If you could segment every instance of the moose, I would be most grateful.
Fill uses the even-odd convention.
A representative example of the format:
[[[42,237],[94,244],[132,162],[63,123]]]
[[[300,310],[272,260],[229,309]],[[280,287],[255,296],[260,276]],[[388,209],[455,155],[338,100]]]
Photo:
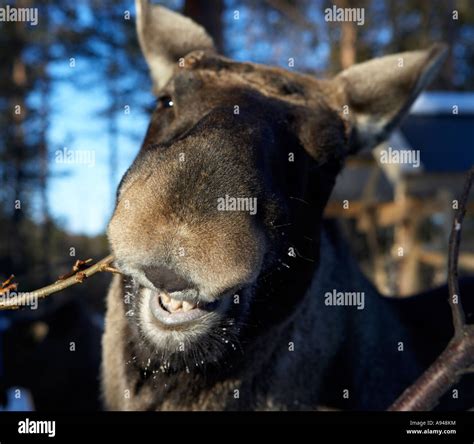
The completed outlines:
[[[427,368],[446,346],[453,332],[445,287],[402,300],[381,296],[359,268],[335,222],[323,218],[324,207],[347,157],[362,150],[369,150],[387,138],[437,72],[446,56],[446,45],[436,43],[428,49],[390,55],[354,65],[330,79],[321,80],[292,70],[234,61],[218,54],[211,38],[201,26],[174,11],[140,0],[136,1],[138,40],[150,69],[157,101],[141,150],[118,186],[116,206],[108,227],[108,236],[120,275],[114,277],[107,298],[107,311],[103,339],[102,390],[105,407],[110,410],[313,410],[323,407],[347,410],[384,410]],[[474,405],[474,381],[466,375],[456,387],[458,395],[445,394],[437,408],[447,410],[466,410]],[[217,205],[224,199],[257,199],[256,211],[222,211]],[[474,303],[465,297],[467,318],[471,321]],[[349,297],[336,296],[357,293],[357,304]]]

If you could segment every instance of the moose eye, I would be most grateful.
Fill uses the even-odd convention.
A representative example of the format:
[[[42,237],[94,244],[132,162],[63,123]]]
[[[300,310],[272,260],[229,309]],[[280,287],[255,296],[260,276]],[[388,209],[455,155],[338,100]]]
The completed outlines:
[[[169,96],[162,96],[158,98],[157,103],[158,107],[161,108],[170,108],[174,106],[174,103],[171,97]]]

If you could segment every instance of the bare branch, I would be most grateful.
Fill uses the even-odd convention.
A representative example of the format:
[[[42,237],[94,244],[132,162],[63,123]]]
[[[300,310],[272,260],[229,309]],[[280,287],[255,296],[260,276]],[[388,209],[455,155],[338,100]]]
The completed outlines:
[[[474,364],[474,325],[466,325],[465,316],[461,302],[459,291],[458,272],[458,261],[462,224],[466,211],[467,202],[474,175],[474,166],[468,173],[458,209],[453,221],[449,244],[448,272],[449,302],[451,309],[454,327],[454,335],[446,348],[430,367],[424,372],[412,386],[405,390],[399,398],[389,407],[388,411],[419,411],[430,410],[436,406],[441,396],[447,392],[453,385],[457,383],[462,375],[471,371]]]
[[[76,261],[72,269],[71,273],[61,276],[58,281],[45,287],[29,292],[20,292],[17,296],[0,300],[0,310],[17,309],[23,306],[27,306],[32,299],[42,299],[50,295],[61,291],[71,286],[84,282],[84,280],[99,272],[107,272],[118,273],[120,272],[111,266],[114,259],[114,255],[109,255],[86,269],[85,265],[89,264],[91,260],[81,261]],[[11,289],[8,289],[9,286],[18,284],[11,284],[13,277],[12,275],[0,288],[0,295],[5,295],[10,293]]]
[[[474,174],[474,168],[471,168],[466,179],[463,191],[456,214],[453,221],[449,242],[448,271],[448,283],[450,296],[449,301],[451,307],[455,331],[455,335],[460,337],[465,323],[465,317],[459,293],[458,272],[458,263],[462,224],[466,211],[467,202]]]
[[[465,369],[474,364],[474,330],[473,326],[466,326],[466,335],[460,338],[454,337],[443,352],[428,369],[419,377],[415,383],[403,392],[403,393],[388,410],[391,411],[423,411],[432,410],[437,404],[441,396],[445,394],[450,388],[458,382],[461,376],[465,373]]]

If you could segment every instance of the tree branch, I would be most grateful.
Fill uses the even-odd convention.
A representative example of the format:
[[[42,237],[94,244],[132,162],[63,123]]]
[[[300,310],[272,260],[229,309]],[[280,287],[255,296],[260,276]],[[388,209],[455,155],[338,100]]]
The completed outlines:
[[[439,401],[440,397],[446,393],[452,386],[458,382],[462,375],[471,370],[474,363],[474,325],[467,326],[459,292],[458,271],[458,261],[462,224],[466,211],[467,202],[474,175],[474,167],[471,168],[467,176],[457,212],[454,218],[449,243],[448,271],[449,303],[451,309],[454,327],[454,335],[446,348],[430,367],[423,373],[413,385],[406,389],[398,399],[389,407],[388,411],[423,411],[433,409]]]
[[[467,202],[474,174],[474,166],[469,172],[465,182],[463,192],[459,204],[458,210],[454,218],[451,231],[449,242],[448,269],[448,283],[450,296],[449,301],[451,308],[453,319],[453,323],[455,330],[455,336],[461,337],[465,323],[465,317],[459,293],[458,270],[459,248],[460,244],[462,223],[465,215]]]
[[[28,306],[31,301],[44,298],[50,295],[61,291],[76,284],[84,282],[84,280],[99,272],[107,272],[118,273],[120,272],[111,266],[114,259],[114,255],[109,255],[88,268],[83,268],[92,260],[81,261],[77,261],[73,267],[72,272],[60,277],[58,281],[45,287],[29,292],[20,292],[16,295],[4,298],[11,293],[11,290],[17,288],[17,283],[13,284],[13,275],[0,287],[0,310],[17,309],[23,306]]]

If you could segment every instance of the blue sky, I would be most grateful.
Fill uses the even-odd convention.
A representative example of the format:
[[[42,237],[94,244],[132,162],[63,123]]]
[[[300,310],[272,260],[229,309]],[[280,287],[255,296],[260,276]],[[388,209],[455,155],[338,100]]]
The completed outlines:
[[[53,111],[49,136],[51,151],[51,177],[48,196],[51,213],[67,230],[74,233],[97,234],[104,230],[113,207],[113,193],[109,181],[110,172],[108,165],[109,148],[106,127],[107,121],[99,116],[99,111],[107,105],[107,98],[101,87],[85,90],[79,90],[70,82],[61,82],[56,84],[52,93],[52,107]],[[118,142],[118,169],[115,173],[115,188],[123,174],[133,160],[140,146],[142,137],[146,131],[147,121],[144,115],[131,108],[129,114],[122,113],[119,122],[121,130],[132,129],[139,136],[134,140],[129,137],[120,136]],[[64,148],[75,151],[86,151],[92,153],[94,164],[65,164],[56,162],[58,149],[64,152]],[[86,61],[76,60],[76,67],[81,64]],[[78,76],[82,70],[78,69]]]

